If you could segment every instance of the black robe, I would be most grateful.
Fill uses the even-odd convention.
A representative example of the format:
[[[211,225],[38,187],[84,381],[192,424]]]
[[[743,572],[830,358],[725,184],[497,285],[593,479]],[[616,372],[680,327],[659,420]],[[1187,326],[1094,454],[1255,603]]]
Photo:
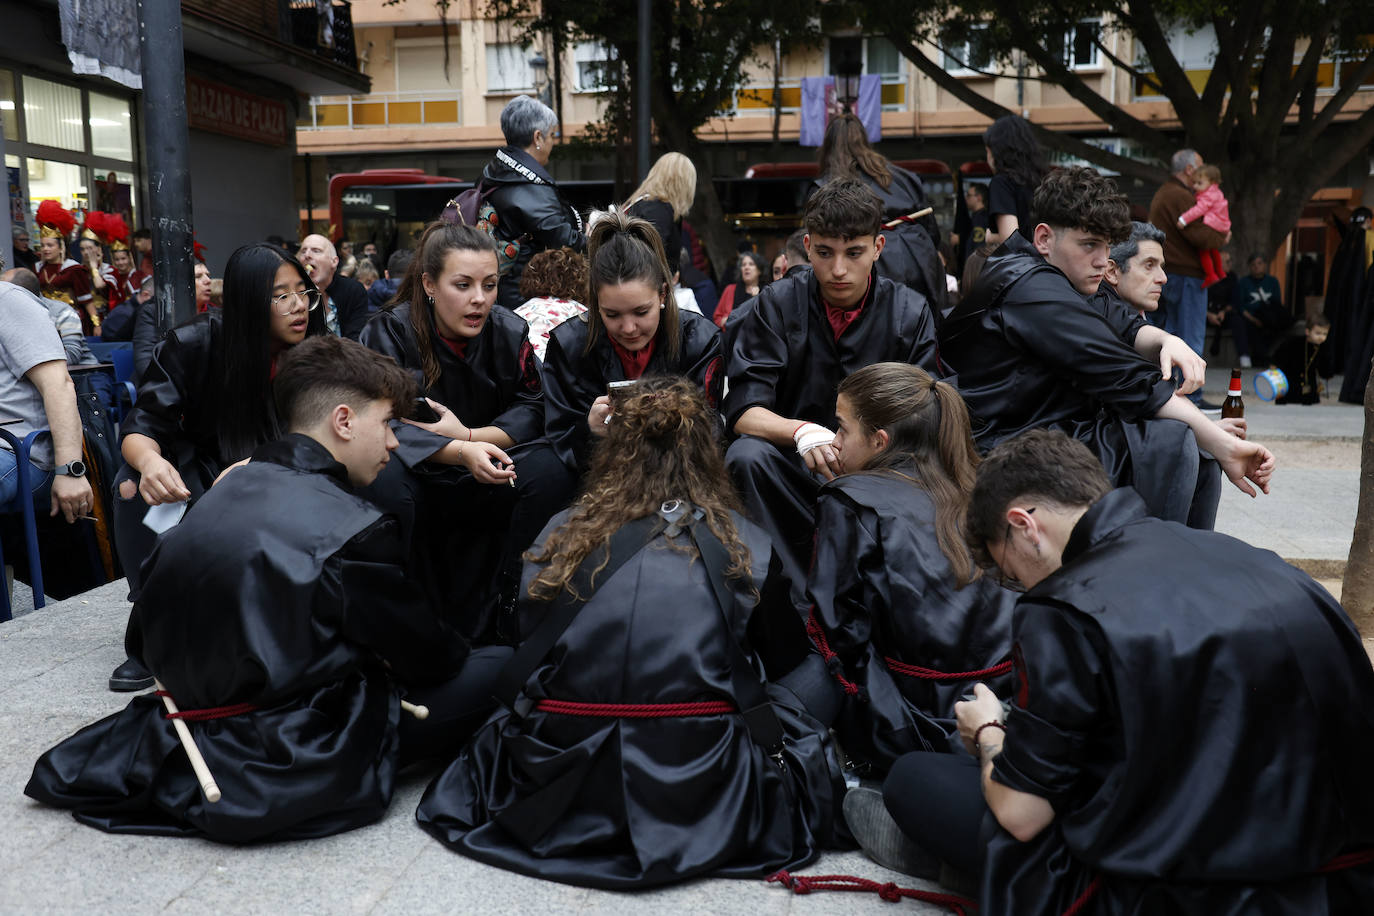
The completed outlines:
[[[1178,521],[1196,520],[1200,527],[1211,527],[1220,493],[1215,462],[1201,458],[1192,429],[1182,422],[1153,417],[1175,392],[1172,381],[1162,377],[1158,367],[1135,351],[1121,335],[1123,317],[1096,297],[1091,304],[1018,233],[990,256],[977,283],[940,328],[941,359],[958,377],[958,387],[972,415],[974,439],[982,452],[1031,428],[1058,429],[1082,441],[1097,455],[1115,484],[1135,486],[1155,516]]]
[[[544,399],[540,369],[523,319],[498,304],[493,306],[481,333],[469,341],[461,357],[445,345],[431,327],[432,351],[441,371],[433,387],[426,384],[407,302],[376,313],[363,330],[361,343],[393,359],[415,377],[422,394],[446,406],[469,428],[496,426],[517,443],[505,451],[516,466],[516,487],[479,483],[466,468],[427,462],[429,458],[451,441],[445,437],[400,421],[392,424],[400,444],[394,461],[364,493],[404,521],[414,570],[436,608],[446,608],[446,614],[464,634],[480,642],[510,642],[512,626],[500,616],[502,604],[512,599],[519,573],[519,557],[553,514],[565,506],[574,493],[574,480],[544,438]],[[480,520],[481,537],[469,526],[452,524],[456,517]]]
[[[982,576],[960,589],[935,534],[935,507],[927,491],[897,474],[914,475],[914,469],[907,465],[895,471],[846,474],[823,486],[818,499],[815,557],[808,583],[813,640],[835,654],[826,660],[831,671],[846,687],[846,705],[835,725],[842,747],[852,759],[869,763],[881,774],[900,756],[915,750],[948,750],[947,736],[953,733],[953,705],[980,680],[1004,696],[1010,684],[1009,670],[997,675],[981,673],[959,680],[935,680],[899,670],[900,663],[943,673],[983,672],[1010,660],[1012,607],[1017,595],[999,586],[992,576]]]
[[[1335,376],[1346,372],[1347,349],[1356,315],[1362,311],[1365,298],[1368,269],[1366,250],[1366,233],[1370,230],[1368,221],[1358,223],[1353,221],[1343,228],[1340,244],[1333,256],[1327,280],[1324,311],[1331,324],[1326,345],[1331,355],[1331,371]]]
[[[257,710],[188,725],[224,797],[207,804],[159,698],[152,694],[135,697],[123,711],[86,727],[39,758],[25,794],[47,804],[72,809],[78,820],[111,832],[201,836],[225,842],[317,837],[361,826],[381,818],[392,796],[396,769],[399,698],[391,677],[438,681],[461,666],[467,645],[438,623],[404,573],[396,521],[350,491],[344,469],[321,445],[295,434],[258,448],[249,464],[229,474],[157,541],[127,630],[126,649],[158,675],[182,711],[251,703]]]
[[[545,429],[556,451],[568,468],[580,473],[588,466],[592,444],[586,417],[595,399],[606,394],[608,382],[627,380],[624,368],[606,335],[602,332],[591,352],[585,352],[589,325],[584,314],[564,321],[550,332],[544,362],[545,406]],[[720,332],[710,320],[696,313],[679,310],[680,348],[676,362],[669,359],[660,336],[643,376],[681,375],[702,388],[709,406],[714,407],[719,403],[722,381]]]
[[[738,323],[725,364],[730,387],[722,408],[729,429],[747,409],[759,405],[783,417],[805,420],[834,428],[836,391],[840,382],[851,373],[875,362],[894,361],[915,364],[938,376],[935,320],[925,298],[918,292],[874,274],[872,295],[861,314],[836,341],[822,304],[815,275],[810,269],[791,274],[764,288]]]
[[[739,714],[665,718],[595,718],[531,711],[523,717],[500,711],[481,729],[454,763],[429,786],[416,814],[423,828],[463,855],[526,874],[572,884],[609,888],[642,888],[701,875],[756,878],[811,862],[830,839],[838,768],[824,728],[800,709],[786,690],[768,688],[789,743],[785,776],[752,739]],[[699,559],[656,542],[635,554],[599,585],[523,689],[528,698],[618,704],[735,701],[730,673],[731,639],[753,659],[760,626],[788,628],[804,644],[800,622],[778,572],[766,535],[737,517],[740,534],[751,553],[751,587],[734,582],[729,631]],[[530,632],[547,605],[522,597],[523,632]],[[524,579],[526,587],[539,568],[528,563]],[[551,523],[546,535],[564,521],[562,515]]]
[[[1341,853],[1374,848],[1374,784],[1368,779],[1368,762],[1374,755],[1374,673],[1351,621],[1321,585],[1272,554],[1223,535],[1150,519],[1135,493],[1120,489],[1105,496],[1076,524],[1063,555],[1064,565],[1021,598],[1013,617],[1017,686],[1003,750],[994,762],[994,780],[1051,801],[1056,819],[1028,844],[994,828],[983,874],[983,914],[1062,914],[1096,877],[1102,879],[1084,914],[1313,914],[1374,912],[1374,868],[1316,874]],[[1161,574],[1174,586],[1160,590]]]
[[[1362,404],[1374,361],[1374,264],[1365,273],[1365,278],[1360,287],[1360,296],[1353,303],[1348,311],[1345,340],[1344,375],[1339,397],[1342,402],[1357,404]]]

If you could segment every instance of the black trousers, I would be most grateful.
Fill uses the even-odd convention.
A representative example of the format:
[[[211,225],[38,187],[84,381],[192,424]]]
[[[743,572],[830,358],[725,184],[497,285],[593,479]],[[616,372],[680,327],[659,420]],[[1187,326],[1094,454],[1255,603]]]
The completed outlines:
[[[820,481],[793,450],[785,451],[763,439],[751,436],[742,436],[730,445],[726,453],[726,465],[743,502],[747,516],[769,534],[782,561],[784,570],[797,596],[803,593],[814,551],[815,507]]]
[[[116,549],[122,569],[128,584],[130,601],[136,600],[140,590],[142,565],[151,552],[157,535],[142,522],[150,507],[137,492],[131,498],[120,497],[120,485],[126,480],[131,481],[137,486],[141,480],[140,474],[124,462],[114,477],[112,488],[112,526]],[[183,474],[183,481],[191,493],[192,504],[205,492],[196,474]]]
[[[898,759],[889,772],[882,789],[886,808],[907,837],[928,852],[962,872],[976,879],[981,876],[985,844],[997,825],[982,795],[980,767],[978,761],[967,753],[914,752]]]
[[[486,646],[473,649],[456,676],[439,684],[410,688],[405,696],[408,701],[429,708],[429,716],[422,721],[403,711],[399,727],[400,761],[403,766],[422,759],[451,759],[496,707],[493,689],[497,677],[515,650],[506,646]]]

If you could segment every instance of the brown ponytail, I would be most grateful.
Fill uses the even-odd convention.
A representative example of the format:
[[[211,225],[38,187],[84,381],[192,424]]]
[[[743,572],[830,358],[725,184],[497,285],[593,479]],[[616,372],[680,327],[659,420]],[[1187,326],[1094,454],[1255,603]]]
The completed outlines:
[[[947,383],[937,381],[917,366],[891,362],[870,365],[848,376],[838,387],[866,436],[880,429],[888,432],[888,447],[870,459],[862,470],[896,473],[928,492],[936,509],[935,529],[940,549],[948,561],[960,588],[979,576],[963,537],[966,509],[979,460],[972,438],[968,409],[956,390]],[[914,478],[895,469],[905,464],[915,465]]]
[[[658,231],[646,220],[629,217],[622,209],[593,214],[588,236],[588,263],[589,277],[586,314],[589,330],[585,352],[589,354],[605,331],[599,308],[599,292],[601,287],[636,281],[643,282],[658,290],[665,299],[655,340],[670,364],[675,364],[680,352],[680,325],[676,301],[672,289],[672,276]]]

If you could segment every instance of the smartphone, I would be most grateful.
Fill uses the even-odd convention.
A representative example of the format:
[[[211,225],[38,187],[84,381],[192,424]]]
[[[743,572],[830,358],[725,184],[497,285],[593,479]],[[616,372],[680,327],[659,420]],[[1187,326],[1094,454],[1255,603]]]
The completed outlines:
[[[411,419],[423,423],[431,423],[438,422],[441,418],[438,412],[433,409],[424,397],[414,399],[411,415]]]
[[[625,380],[623,381],[615,381],[607,383],[607,394],[610,400],[613,409],[625,398],[634,393],[635,388],[639,385],[637,380]]]

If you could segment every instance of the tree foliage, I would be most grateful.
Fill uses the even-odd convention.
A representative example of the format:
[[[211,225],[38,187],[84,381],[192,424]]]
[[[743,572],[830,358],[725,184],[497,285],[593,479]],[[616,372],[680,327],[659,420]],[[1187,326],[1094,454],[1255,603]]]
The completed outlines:
[[[745,84],[748,64],[772,64],[775,40],[786,49],[819,40],[819,0],[652,0],[651,111],[658,142],[663,149],[680,152],[692,159],[698,170],[697,200],[692,215],[717,268],[723,267],[733,249],[720,203],[711,180],[711,168],[695,131],[716,115],[727,113],[738,90]],[[573,40],[596,40],[614,50],[614,60],[607,69],[612,77],[599,123],[590,126],[592,138],[624,153],[633,143],[633,77],[638,50],[638,0],[488,0],[488,10],[500,21],[519,24],[521,39],[551,43],[555,53]]]
[[[1024,78],[1058,85],[1118,134],[1159,161],[1151,163],[1112,154],[1071,135],[1039,130],[1044,145],[1151,182],[1164,181],[1169,153],[1187,145],[1221,168],[1240,250],[1275,251],[1313,193],[1374,140],[1374,107],[1352,117],[1342,111],[1361,84],[1374,82],[1374,4],[1359,0],[1133,0],[1127,5],[1101,0],[966,0],[962,2],[934,2],[916,9],[900,4],[854,4],[852,11],[871,32],[886,35],[921,72],[973,109],[992,118],[1013,112],[977,91],[977,84],[950,75],[928,47],[945,48],[976,37],[997,62],[1014,70],[1023,63]],[[1118,106],[1064,60],[1064,38],[1082,19],[1102,17],[1103,31],[1093,39],[1103,62],[1123,68],[1133,79],[1168,98],[1178,116],[1182,130],[1164,129]],[[1170,35],[1211,27],[1218,49],[1209,73],[1196,85],[1170,45]],[[1137,55],[1128,61],[1111,54],[1110,30],[1119,30],[1133,37]],[[1341,71],[1339,88],[1327,89],[1332,62]]]

